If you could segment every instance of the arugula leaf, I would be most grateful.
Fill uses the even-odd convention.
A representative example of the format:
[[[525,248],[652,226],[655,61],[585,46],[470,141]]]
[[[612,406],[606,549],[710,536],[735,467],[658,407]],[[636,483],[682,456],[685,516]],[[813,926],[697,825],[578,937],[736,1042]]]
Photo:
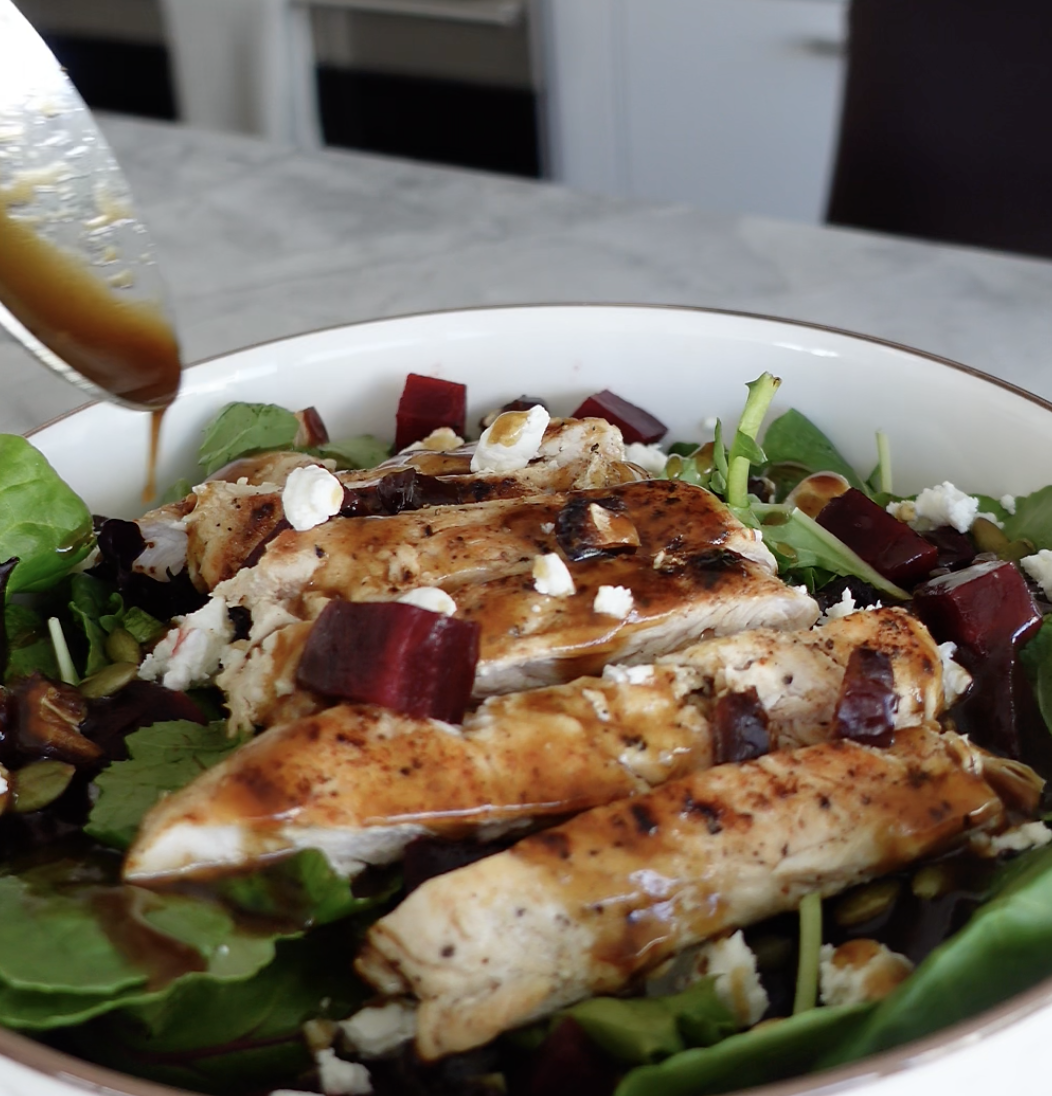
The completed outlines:
[[[1027,988],[1052,972],[1052,847],[1047,846],[1008,863],[997,882],[994,897],[979,908],[965,926],[931,953],[909,978],[878,1005],[864,1026],[822,1058],[821,1066],[840,1064],[923,1036],[978,1013]]]
[[[322,459],[334,459],[337,463],[337,470],[369,468],[375,467],[391,456],[391,445],[371,435],[361,435],[335,442],[329,442],[311,451]]]
[[[129,760],[114,763],[100,773],[95,781],[100,793],[85,827],[85,832],[104,844],[122,848],[130,844],[144,815],[163,794],[181,788],[206,769],[217,763],[245,740],[227,735],[225,723],[219,721],[202,725],[183,720],[157,723],[133,733],[126,738]]]
[[[1052,549],[1052,484],[1029,495],[1016,498],[1016,512],[1010,515],[999,506],[1003,519],[1005,536],[1011,541],[1025,538],[1034,544],[1035,550]]]
[[[763,447],[770,466],[794,466],[804,473],[797,478],[802,479],[804,475],[821,471],[832,471],[843,475],[853,487],[865,491],[865,486],[854,469],[839,452],[830,440],[808,418],[792,408],[770,424],[764,436]]]
[[[198,458],[206,477],[231,461],[246,454],[262,450],[292,449],[299,427],[299,422],[293,413],[277,405],[240,402],[235,402],[225,406],[205,428],[198,454]]]
[[[760,521],[759,528],[768,547],[779,561],[779,573],[818,568],[840,575],[858,577],[892,598],[905,601],[909,595],[877,572],[840,540],[796,507],[790,509],[782,505],[757,503],[752,508],[752,512]]]
[[[43,590],[52,585],[88,554],[94,541],[91,514],[84,502],[65,484],[40,452],[21,436],[0,434],[0,561],[18,557],[20,561],[12,573],[7,590],[8,596],[19,591]]]
[[[748,1088],[810,1071],[827,1048],[835,1048],[862,1025],[874,1006],[864,1005],[816,1008],[731,1036],[714,1046],[686,1050],[656,1065],[642,1066],[627,1073],[615,1091],[615,1096],[698,1096]]]
[[[1052,731],[1052,615],[1045,617],[1037,633],[1020,649],[1019,657],[1027,677],[1031,683],[1042,716],[1047,727]]]
[[[662,997],[626,999],[599,997],[584,1001],[562,1012],[578,1022],[593,1041],[616,1060],[632,1064],[644,1064],[658,1061],[681,1051],[688,1046],[709,1046],[736,1032],[739,1026],[731,1013],[716,994],[714,978],[704,978],[682,993]]]

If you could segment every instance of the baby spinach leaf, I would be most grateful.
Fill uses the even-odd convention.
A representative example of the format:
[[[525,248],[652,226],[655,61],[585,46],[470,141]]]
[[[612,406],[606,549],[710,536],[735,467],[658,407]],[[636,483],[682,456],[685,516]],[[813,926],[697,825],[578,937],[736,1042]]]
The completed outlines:
[[[1046,616],[1036,635],[1020,649],[1020,659],[1025,672],[1033,687],[1034,694],[1046,726],[1052,731],[1052,616]]]
[[[93,542],[92,517],[86,505],[62,480],[39,451],[21,436],[0,434],[0,560],[18,557],[20,561],[8,583],[8,596],[19,591],[43,590],[57,581],[89,553]]]
[[[80,1054],[114,1068],[183,1088],[227,1094],[266,1091],[296,1082],[297,1075],[313,1066],[301,1029],[306,1020],[319,1017],[342,1019],[357,1009],[370,993],[353,975],[351,967],[356,938],[343,925],[317,930],[302,939],[278,941],[274,961],[249,980],[219,983],[202,978],[186,978],[161,1000],[122,1009],[70,1034]]]
[[[371,435],[361,435],[350,438],[325,444],[312,451],[322,459],[335,459],[337,466],[337,470],[371,468],[375,467],[391,456],[391,445]]]
[[[198,459],[206,476],[210,475],[234,459],[255,451],[288,449],[293,446],[299,427],[299,422],[293,413],[276,405],[240,402],[235,402],[225,406],[205,428],[198,454]]]
[[[0,980],[14,989],[93,994],[113,993],[146,983],[147,973],[115,946],[91,904],[91,892],[71,893],[38,890],[17,876],[0,877]]]
[[[615,1091],[615,1096],[701,1096],[752,1087],[812,1070],[823,1052],[851,1035],[864,1021],[872,1005],[817,1008],[727,1038],[713,1046],[686,1050],[658,1064],[642,1066],[627,1073]]]
[[[317,850],[307,849],[292,856],[244,875],[233,877],[218,884],[218,892],[228,904],[253,915],[276,919],[286,919],[302,925],[323,925],[352,914],[375,908],[388,900],[398,887],[398,878],[393,878],[389,888],[369,898],[354,897],[350,881],[334,872],[323,854]]]
[[[840,1064],[918,1038],[976,1014],[1025,989],[1052,973],[1052,846],[1022,856],[1005,867],[995,886],[994,897],[979,908],[965,926],[928,956],[910,977],[878,1005],[864,1025],[823,1057],[822,1065]]]
[[[763,446],[769,466],[794,466],[803,472],[797,479],[814,472],[825,471],[836,472],[844,476],[852,486],[862,490],[866,489],[855,471],[826,436],[808,419],[798,411],[791,409],[770,424],[764,436]]]
[[[1003,519],[1005,536],[1011,541],[1025,538],[1034,544],[1035,550],[1044,549],[1052,549],[1052,486],[1047,486],[1029,495],[1016,498],[1016,513],[1009,515],[1006,511]]]
[[[181,720],[154,724],[127,736],[128,760],[112,764],[96,778],[99,795],[84,831],[100,842],[122,849],[130,844],[144,815],[163,794],[183,787],[203,771],[220,761],[244,740],[227,735],[225,723],[219,721],[203,725]]]
[[[593,1041],[618,1061],[634,1064],[653,1063],[682,1051],[686,1046],[711,1045],[736,1032],[739,1027],[733,1016],[716,994],[714,979],[704,978],[682,993],[663,997],[624,999],[605,997],[592,998],[570,1008],[562,1014],[577,1021]]]

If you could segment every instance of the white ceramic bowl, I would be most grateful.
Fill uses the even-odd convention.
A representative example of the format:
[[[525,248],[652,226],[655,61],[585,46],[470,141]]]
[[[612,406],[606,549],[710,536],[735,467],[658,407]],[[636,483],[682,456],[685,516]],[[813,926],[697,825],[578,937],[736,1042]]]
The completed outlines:
[[[165,418],[159,483],[192,474],[200,428],[219,407],[230,400],[276,402],[294,409],[316,405],[334,438],[365,431],[392,437],[394,409],[407,372],[418,372],[467,383],[470,419],[523,393],[545,396],[556,413],[570,413],[585,395],[606,387],[660,416],[670,427],[669,440],[709,436],[703,424],[714,415],[733,425],[745,394],[744,384],[766,370],[784,379],[769,417],[796,406],[827,433],[856,467],[867,472],[876,462],[874,432],[882,428],[890,438],[896,490],[907,492],[945,479],[986,494],[1025,493],[1052,481],[1052,405],[960,365],[887,343],[815,326],[750,316],[679,308],[600,306],[560,306],[474,310],[415,316],[332,329],[248,349],[201,364],[185,374],[182,395]],[[846,1090],[863,1096],[927,1096],[936,1090],[971,1096],[1032,1086],[1043,1064],[1052,1015],[1052,983],[1047,982],[997,1009],[918,1043],[834,1072],[752,1091],[769,1095]],[[131,516],[138,512],[146,457],[147,419],[107,405],[92,405],[35,432],[33,440],[97,514]],[[71,1085],[144,1095],[173,1091],[87,1065],[0,1030],[0,1093],[69,1096]]]

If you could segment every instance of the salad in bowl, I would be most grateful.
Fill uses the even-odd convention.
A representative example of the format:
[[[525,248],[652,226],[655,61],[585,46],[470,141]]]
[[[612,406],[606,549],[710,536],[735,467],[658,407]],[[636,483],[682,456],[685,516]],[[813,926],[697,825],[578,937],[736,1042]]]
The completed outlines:
[[[986,378],[895,347],[801,325],[699,311],[602,308],[485,310],[370,324],[246,351],[189,373],[186,397],[172,408],[169,495],[145,515],[133,511],[136,443],[121,438],[93,455],[118,411],[94,406],[27,439],[0,438],[0,575],[5,584],[0,905],[0,1023],[45,1045],[51,1067],[139,1092],[150,1080],[195,1091],[718,1093],[783,1081],[797,1090],[832,1079],[873,1088],[927,1083],[932,1048],[967,1031],[1016,1040],[1034,1037],[987,1010],[1041,1011],[1048,968],[1052,864],[1043,788],[1052,771],[1049,489],[1040,483],[1048,409]],[[891,395],[906,381],[918,407],[904,411]],[[955,415],[923,412],[940,393]]]

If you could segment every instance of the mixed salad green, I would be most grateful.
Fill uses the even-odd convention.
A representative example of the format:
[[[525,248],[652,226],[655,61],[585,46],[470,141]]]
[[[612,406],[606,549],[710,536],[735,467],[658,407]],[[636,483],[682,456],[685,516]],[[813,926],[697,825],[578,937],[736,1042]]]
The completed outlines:
[[[179,788],[241,744],[227,735],[219,696],[203,689],[168,711],[134,679],[137,660],[168,625],[100,570],[79,570],[95,542],[90,511],[25,439],[0,436],[0,585],[6,587],[0,645],[0,800],[0,1023],[119,1070],[204,1092],[243,1093],[316,1085],[314,1049],[330,1044],[334,1022],[350,1015],[369,996],[350,966],[363,930],[399,897],[398,872],[377,873],[350,886],[314,851],[194,891],[152,891],[120,883],[120,857],[146,811],[166,792]],[[915,973],[880,1003],[813,1008],[823,910],[816,898],[798,918],[749,929],[764,975],[785,983],[777,1022],[743,1032],[708,978],[672,996],[586,1000],[546,1022],[501,1038],[497,1047],[423,1069],[404,1058],[374,1074],[379,1092],[567,1091],[542,1079],[558,1069],[580,1090],[632,1096],[723,1092],[841,1063],[920,1037],[999,1002],[1052,973],[1052,848],[1042,848],[975,872],[950,865],[957,884],[929,897],[909,872],[896,882],[917,913],[940,925]],[[807,417],[791,410],[760,431],[778,382],[767,374],[751,384],[743,415],[728,445],[719,424],[710,444],[673,444],[664,474],[713,490],[748,524],[760,529],[787,579],[835,602],[846,581],[889,600],[909,597],[803,511],[784,501],[789,490],[811,472],[834,471],[882,506],[894,499],[886,439],[878,438],[876,467],[863,479]],[[295,446],[297,416],[273,405],[237,404],[224,409],[206,429],[200,451],[201,477],[248,453]],[[980,508],[1002,526],[992,542],[1006,559],[1052,547],[1052,486],[1013,501],[980,497]],[[1052,614],[1021,654],[1044,720],[1052,727]],[[371,467],[389,455],[389,447],[370,436],[312,449],[343,467]],[[835,899],[825,903],[827,929],[836,922]]]

